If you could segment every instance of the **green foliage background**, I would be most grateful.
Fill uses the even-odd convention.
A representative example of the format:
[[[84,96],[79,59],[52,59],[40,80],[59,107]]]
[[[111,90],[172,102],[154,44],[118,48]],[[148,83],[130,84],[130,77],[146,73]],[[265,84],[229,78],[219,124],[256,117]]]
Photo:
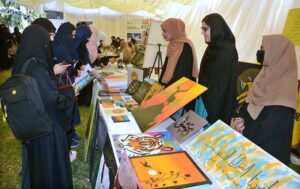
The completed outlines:
[[[30,23],[37,18],[42,17],[46,17],[46,12],[42,11],[38,11],[30,9],[26,9],[26,13],[25,14],[20,11],[20,5],[10,0],[0,0],[0,8],[5,8],[5,10],[1,11],[0,14],[0,23],[4,24],[7,26],[13,27],[17,26],[22,28],[22,22],[25,20],[29,22]]]

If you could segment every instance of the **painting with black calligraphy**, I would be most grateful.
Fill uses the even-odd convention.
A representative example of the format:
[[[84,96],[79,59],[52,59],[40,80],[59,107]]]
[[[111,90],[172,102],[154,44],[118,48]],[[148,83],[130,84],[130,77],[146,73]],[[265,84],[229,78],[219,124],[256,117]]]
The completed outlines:
[[[122,153],[126,152],[126,153],[129,157],[149,155],[153,154],[166,153],[178,151],[182,151],[179,145],[176,141],[172,136],[173,135],[169,132],[148,132],[150,133],[129,134],[117,135],[113,135],[113,138],[116,151],[119,158],[120,160]]]
[[[187,149],[193,156],[203,169],[204,169],[225,188],[229,189],[252,188],[285,188],[292,189],[300,188],[300,175],[295,172],[246,138],[234,130],[223,122],[219,120],[211,126],[204,132],[187,144]]]
[[[171,124],[167,129],[167,130],[171,132],[174,138],[180,143],[191,137],[191,136],[200,131],[200,129],[208,123],[206,120],[201,117],[191,110],[186,113],[178,120]]]
[[[186,152],[176,152],[170,153],[153,155],[138,157],[133,157],[129,159],[138,180],[138,188],[181,188],[199,185],[211,184],[211,182],[190,157]]]

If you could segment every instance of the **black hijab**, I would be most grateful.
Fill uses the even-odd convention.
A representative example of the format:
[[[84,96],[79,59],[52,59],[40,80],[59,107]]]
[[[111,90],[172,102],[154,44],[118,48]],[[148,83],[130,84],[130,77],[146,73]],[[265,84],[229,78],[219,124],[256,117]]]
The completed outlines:
[[[89,53],[86,47],[86,43],[88,42],[88,38],[93,34],[88,26],[79,26],[76,31],[76,38],[75,36],[76,44],[76,58],[83,62],[83,64],[85,64],[90,63],[89,54]]]
[[[56,62],[60,62],[65,61],[70,63],[74,61],[75,60],[74,56],[75,52],[75,40],[73,39],[72,32],[75,28],[70,22],[66,22],[66,23],[61,24],[54,38],[54,40],[52,44],[52,49],[54,57],[54,59]]]
[[[205,16],[203,20],[210,28],[211,42],[207,42],[208,46],[204,54],[201,62],[199,75],[198,82],[208,88],[206,92],[201,95],[204,104],[208,114],[208,119],[209,123],[213,123],[219,119],[230,125],[231,115],[232,117],[235,107],[236,89],[236,84],[237,80],[236,75],[236,68],[238,60],[238,56],[237,51],[235,45],[235,38],[233,34],[225,21],[222,16],[216,13]]]
[[[54,69],[51,65],[50,58],[50,53],[49,43],[50,41],[49,34],[45,29],[38,25],[34,24],[27,27],[22,33],[20,46],[18,47],[16,55],[14,60],[12,72],[13,74],[17,74],[20,73],[21,68],[24,63],[30,58],[34,57],[39,60],[38,61],[43,63],[43,65],[47,66],[50,71]]]
[[[235,38],[232,32],[229,27],[225,21],[222,16],[216,13],[215,13],[207,15],[203,18],[202,22],[205,22],[211,29],[210,28],[211,35],[210,33],[211,38],[211,42],[208,43],[208,45],[217,45],[223,42],[235,43]]]
[[[44,29],[48,31],[48,33],[55,33],[56,29],[52,22],[50,21],[46,18],[38,18],[32,22],[32,24],[36,24],[39,25],[44,28]]]

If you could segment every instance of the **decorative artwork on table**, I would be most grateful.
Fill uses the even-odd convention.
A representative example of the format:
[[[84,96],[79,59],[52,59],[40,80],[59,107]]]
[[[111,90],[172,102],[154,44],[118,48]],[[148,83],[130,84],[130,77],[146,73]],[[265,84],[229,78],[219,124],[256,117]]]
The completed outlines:
[[[113,116],[124,115],[128,113],[127,109],[125,108],[105,108],[104,110],[105,114],[109,116]]]
[[[129,85],[126,91],[126,93],[130,94],[131,95],[135,92],[137,91],[140,86],[142,82],[141,81],[133,80]]]
[[[119,95],[113,95],[112,98],[114,100],[123,100],[123,98]]]
[[[121,115],[117,116],[111,116],[112,119],[114,123],[123,122],[129,122],[130,121],[127,115]]]
[[[160,92],[150,99],[142,103],[139,107],[135,108],[132,112],[140,128],[143,132],[157,125],[169,117],[178,110],[207,90],[207,88],[203,86],[184,77],[183,77],[177,81],[170,86]]]
[[[100,97],[109,96],[110,98],[111,95],[108,91],[104,90],[99,90],[98,95]]]
[[[108,102],[104,102],[100,104],[104,107],[102,108],[115,108],[115,104],[113,103]]]
[[[184,141],[189,138],[196,133],[204,126],[208,123],[206,120],[201,117],[191,110],[185,114],[178,120],[176,121],[167,128],[167,130],[171,132],[174,138],[180,143]]]
[[[121,158],[121,153],[126,152],[129,157],[140,156],[162,153],[166,153],[178,151],[182,151],[179,145],[176,141],[172,136],[173,135],[169,132],[151,132],[147,133],[131,134],[117,135],[113,135],[114,144],[119,158]]]
[[[138,180],[138,188],[181,188],[193,186],[198,185],[210,184],[211,182],[208,178],[193,161],[190,157],[186,152],[175,152],[173,153],[161,154],[139,157],[133,157],[129,159]]]
[[[100,98],[99,102],[102,104],[103,103],[115,103],[113,102],[115,101],[110,98]]]
[[[195,161],[212,176],[217,180],[222,187],[230,189],[251,188],[300,188],[300,176],[288,167],[250,141],[239,133],[235,131],[229,126],[219,120],[187,145],[188,150],[193,154]]]
[[[145,81],[143,82],[142,82],[138,89],[132,94],[133,99],[136,100],[137,103],[140,104],[141,104],[141,103],[152,86],[151,84],[146,81]]]
[[[152,86],[148,92],[147,93],[142,102],[143,104],[143,102],[148,100],[153,97],[153,96],[157,94],[162,90],[163,90],[164,86],[158,83],[159,82],[154,82]]]
[[[127,79],[128,85],[134,80],[135,80],[143,82],[143,70],[136,68],[128,68],[128,74]]]

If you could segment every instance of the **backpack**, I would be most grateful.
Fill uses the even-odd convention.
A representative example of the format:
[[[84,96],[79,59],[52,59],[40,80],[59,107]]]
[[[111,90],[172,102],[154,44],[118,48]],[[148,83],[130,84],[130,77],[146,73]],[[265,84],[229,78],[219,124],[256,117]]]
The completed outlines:
[[[30,64],[35,64],[40,63],[34,58],[30,58],[25,62],[21,68],[20,74],[15,74],[8,78],[0,87],[0,105],[2,109],[4,116],[8,123],[17,140],[24,141],[32,139],[49,134],[52,130],[52,121],[49,115],[46,110],[40,94],[39,88],[36,79],[31,76],[27,74]]]

